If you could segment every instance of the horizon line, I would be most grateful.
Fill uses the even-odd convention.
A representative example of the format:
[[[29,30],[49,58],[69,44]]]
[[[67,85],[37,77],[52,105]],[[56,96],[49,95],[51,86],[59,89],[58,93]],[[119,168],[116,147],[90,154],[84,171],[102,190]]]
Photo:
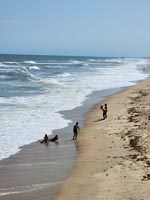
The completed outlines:
[[[9,55],[16,56],[14,55],[21,56],[54,56],[59,57],[57,56],[62,57],[86,57],[101,58],[150,58],[150,56],[94,56],[90,55],[92,56],[86,55],[79,55],[81,56],[77,55],[67,55],[57,54],[59,55],[53,54],[24,54],[10,53],[0,53],[0,55]]]

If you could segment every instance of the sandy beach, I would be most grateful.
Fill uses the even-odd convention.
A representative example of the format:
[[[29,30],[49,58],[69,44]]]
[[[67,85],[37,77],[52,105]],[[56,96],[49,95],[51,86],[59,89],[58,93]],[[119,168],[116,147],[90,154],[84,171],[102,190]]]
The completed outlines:
[[[150,87],[150,79],[148,79],[141,81],[136,85],[125,89],[125,90],[107,98],[105,101],[95,106],[86,116],[85,125],[81,130],[79,138],[76,142],[79,152],[74,169],[72,174],[62,186],[56,199],[54,200],[80,200],[78,199],[95,200],[99,199],[102,200],[123,200],[150,200],[150,144],[150,122],[148,119],[148,115],[150,115],[150,95],[149,91]],[[108,103],[108,118],[105,120],[101,120],[102,116],[100,109],[100,104]]]

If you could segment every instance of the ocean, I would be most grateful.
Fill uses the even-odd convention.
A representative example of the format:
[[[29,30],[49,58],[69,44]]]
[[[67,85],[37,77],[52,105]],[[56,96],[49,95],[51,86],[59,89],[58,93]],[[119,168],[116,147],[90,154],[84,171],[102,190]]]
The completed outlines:
[[[82,105],[87,98],[88,95],[95,91],[101,91],[107,89],[119,88],[133,85],[138,81],[147,77],[149,75],[143,70],[149,63],[149,58],[110,58],[94,57],[48,56],[20,55],[0,55],[0,134],[0,160],[7,158],[11,155],[19,151],[21,146],[29,144],[42,138],[46,132],[50,136],[54,130],[67,127],[71,120],[65,119],[60,111],[71,110]]]

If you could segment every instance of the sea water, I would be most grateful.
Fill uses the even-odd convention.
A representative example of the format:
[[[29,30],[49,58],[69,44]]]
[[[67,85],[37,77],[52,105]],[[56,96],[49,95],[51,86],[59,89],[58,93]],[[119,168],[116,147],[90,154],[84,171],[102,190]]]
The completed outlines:
[[[63,116],[58,111],[71,110],[83,104],[89,94],[95,91],[101,91],[105,89],[116,88],[133,85],[136,81],[144,79],[148,76],[143,69],[149,62],[149,58],[112,58],[90,57],[77,57],[55,56],[41,56],[9,55],[0,55],[0,160],[6,158],[19,151],[19,147],[29,144],[42,138],[45,133],[51,135],[53,130],[62,128],[67,126],[71,121],[63,118]]]

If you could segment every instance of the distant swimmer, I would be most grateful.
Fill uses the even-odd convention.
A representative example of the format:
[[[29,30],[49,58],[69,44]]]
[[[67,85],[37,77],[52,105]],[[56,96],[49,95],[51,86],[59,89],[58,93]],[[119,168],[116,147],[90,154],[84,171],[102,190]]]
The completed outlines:
[[[54,137],[49,140],[52,142],[58,142],[58,135],[55,135]]]
[[[78,133],[80,130],[79,123],[77,121],[73,128],[73,134],[74,132],[73,139],[73,140],[77,139],[78,135]]]

